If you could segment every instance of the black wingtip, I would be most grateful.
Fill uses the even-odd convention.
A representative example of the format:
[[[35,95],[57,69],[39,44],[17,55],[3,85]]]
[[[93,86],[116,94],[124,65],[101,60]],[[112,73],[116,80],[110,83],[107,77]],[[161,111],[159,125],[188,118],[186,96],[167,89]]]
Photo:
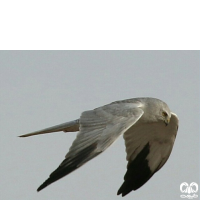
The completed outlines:
[[[38,192],[46,187],[52,183],[58,180],[72,172],[81,166],[89,160],[101,153],[102,152],[94,153],[93,153],[96,148],[97,144],[98,143],[93,143],[93,144],[87,147],[80,152],[75,155],[75,156],[71,158],[69,157],[64,160],[55,171],[52,172],[49,177],[37,190]]]
[[[122,185],[119,190],[118,189],[117,195],[122,195],[123,198],[125,196],[133,190],[133,189],[129,187],[131,186],[127,186],[125,182],[123,185],[122,183]]]
[[[132,191],[133,190],[137,190],[149,180],[153,174],[150,169],[148,165],[148,161],[146,158],[148,155],[150,151],[150,146],[148,142],[141,151],[133,161],[129,162],[127,169],[127,171],[124,177],[124,182],[119,189],[117,195],[122,195],[122,197],[126,195]]]
[[[37,190],[37,192],[38,192],[44,188],[39,187]]]
[[[129,192],[127,193],[117,193],[117,195],[122,195],[122,197],[126,196]]]
[[[43,189],[49,185],[50,183],[49,184],[49,179],[47,179],[43,184],[38,187],[37,192],[41,191]]]
[[[42,185],[38,187],[37,192],[38,192],[47,186],[43,187],[42,186]]]

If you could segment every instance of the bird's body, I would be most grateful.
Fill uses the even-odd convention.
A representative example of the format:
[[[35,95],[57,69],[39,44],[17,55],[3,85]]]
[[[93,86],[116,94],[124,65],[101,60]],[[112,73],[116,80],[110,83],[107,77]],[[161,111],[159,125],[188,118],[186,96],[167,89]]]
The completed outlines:
[[[88,111],[82,113],[79,119],[59,125],[21,136],[23,137],[60,131],[69,132],[79,131],[76,138],[63,161],[55,171],[51,173],[49,177],[38,189],[39,191],[59,179],[67,175],[104,151],[122,134],[124,135],[127,156],[126,158],[128,162],[127,171],[124,177],[124,182],[118,191],[118,194],[122,194],[124,196],[133,190],[137,190],[151,178],[153,174],[159,170],[166,162],[172,150],[178,128],[178,119],[176,115],[172,113],[166,103],[160,100],[152,98],[136,98],[126,100],[113,102],[113,103]]]

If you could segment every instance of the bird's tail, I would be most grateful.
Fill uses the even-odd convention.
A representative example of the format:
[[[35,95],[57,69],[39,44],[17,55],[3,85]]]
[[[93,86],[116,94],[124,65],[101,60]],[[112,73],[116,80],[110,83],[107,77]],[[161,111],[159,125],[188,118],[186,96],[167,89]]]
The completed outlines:
[[[67,132],[72,132],[79,131],[79,119],[76,120],[64,123],[51,127],[47,128],[37,131],[33,132],[23,135],[19,136],[20,137],[27,137],[35,135],[44,134],[49,133],[62,131]]]

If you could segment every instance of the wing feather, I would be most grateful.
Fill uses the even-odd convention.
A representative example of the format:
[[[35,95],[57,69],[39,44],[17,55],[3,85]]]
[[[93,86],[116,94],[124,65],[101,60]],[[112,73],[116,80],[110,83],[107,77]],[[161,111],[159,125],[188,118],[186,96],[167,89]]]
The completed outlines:
[[[75,140],[67,153],[64,161],[60,165],[38,189],[39,191],[47,186],[52,183],[75,170],[84,164],[91,159],[98,155],[106,149],[122,134],[138,121],[138,120],[143,114],[143,110],[139,108],[139,103],[115,103],[111,104],[89,111],[83,112],[81,116],[79,121],[80,125],[80,130]]]
[[[117,195],[121,194],[124,196],[133,190],[136,190],[146,183],[153,175],[155,173],[164,165],[169,157],[173,147],[178,128],[178,119],[175,114],[171,113],[171,120],[168,126],[166,126],[161,122],[136,124],[136,125],[131,127],[124,135],[125,142],[128,162],[127,171],[124,177],[124,182],[119,189]]]
[[[49,133],[62,131],[67,132],[74,132],[79,131],[79,121],[78,119],[73,121],[63,123],[58,125],[47,128],[37,131],[33,132],[23,135],[19,136],[20,137],[27,137],[37,135]]]

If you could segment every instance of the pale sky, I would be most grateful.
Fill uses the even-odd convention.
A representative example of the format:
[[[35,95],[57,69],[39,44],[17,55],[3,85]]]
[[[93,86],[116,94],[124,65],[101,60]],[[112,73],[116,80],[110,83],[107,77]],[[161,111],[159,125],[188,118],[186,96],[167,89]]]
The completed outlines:
[[[128,194],[123,199],[153,200],[174,200],[181,199],[180,185],[183,181],[188,183],[195,182],[199,184],[199,165],[200,155],[199,151],[200,111],[200,51],[194,51],[0,51],[0,79],[1,95],[0,102],[1,110],[0,125],[1,129],[0,152],[1,156],[0,187],[1,199],[12,200],[53,200],[57,199],[90,200],[105,200],[122,199],[122,197],[117,195],[117,191],[123,182],[123,178],[126,171],[126,155],[123,137],[121,137],[106,151],[77,170],[38,193],[36,191],[39,185],[48,178],[49,174],[59,166],[76,136],[76,133],[55,133],[27,138],[20,138],[16,136],[79,118],[82,112],[122,99],[141,97],[153,97],[158,98],[166,102],[172,111],[178,115],[180,122],[177,137],[170,158],[161,170],[157,173],[141,188]]]

